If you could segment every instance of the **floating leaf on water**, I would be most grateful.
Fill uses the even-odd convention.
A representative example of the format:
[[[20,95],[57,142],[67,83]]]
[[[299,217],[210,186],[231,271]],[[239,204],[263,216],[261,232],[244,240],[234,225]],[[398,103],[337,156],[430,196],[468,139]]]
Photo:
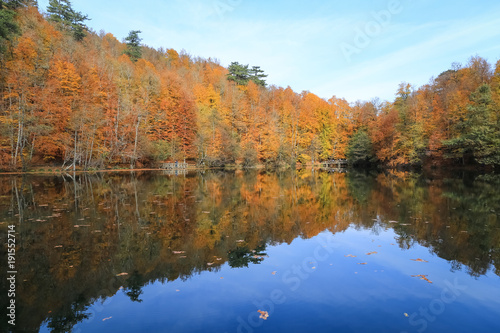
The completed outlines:
[[[115,276],[125,276],[129,274],[125,272],[121,273],[120,273]]]
[[[427,275],[410,275],[413,277],[418,277],[422,280],[424,280],[428,282],[428,283],[432,283],[432,281],[430,281],[427,277]]]
[[[416,259],[410,259],[410,260],[418,262],[428,262],[428,261],[418,258]]]
[[[368,255],[376,254],[379,252],[373,251],[365,254]]]
[[[183,254],[187,251],[172,251],[174,255],[175,254]]]
[[[357,257],[351,254],[347,254],[349,255],[345,255],[345,257]]]
[[[56,245],[58,246],[54,246],[54,248],[61,248],[64,246],[60,245]]]
[[[406,317],[409,317],[408,313],[404,313],[405,318]]]
[[[269,315],[267,311],[258,310],[258,311],[260,314],[259,318],[266,320],[268,320],[266,319],[270,316]]]
[[[368,263],[366,262],[362,263],[357,263],[360,265],[366,265]]]
[[[274,271],[270,274],[275,275],[276,275],[276,273],[278,272]]]
[[[215,263],[207,263],[208,266],[210,266],[214,264]]]
[[[238,240],[235,242],[239,243],[244,242],[244,240]]]
[[[392,224],[398,223],[400,222],[392,220],[387,222],[392,223],[394,223]]]
[[[104,321],[108,320],[112,318],[112,316],[108,317],[101,320]]]

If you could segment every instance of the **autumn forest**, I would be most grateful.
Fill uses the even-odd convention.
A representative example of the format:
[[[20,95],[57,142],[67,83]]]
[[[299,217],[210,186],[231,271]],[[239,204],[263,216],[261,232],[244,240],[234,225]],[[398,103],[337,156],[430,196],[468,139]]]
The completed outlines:
[[[121,42],[110,33],[92,31],[84,25],[88,16],[73,9],[69,1],[51,1],[46,14],[42,14],[33,0],[0,1],[0,170],[30,170],[33,166],[48,165],[76,169],[97,169],[125,166],[130,168],[157,167],[161,162],[178,160],[209,167],[214,166],[239,165],[244,167],[257,165],[280,166],[312,164],[331,159],[348,159],[352,165],[379,165],[388,167],[461,165],[474,166],[495,166],[500,164],[500,60],[494,65],[479,56],[472,56],[466,65],[453,64],[452,68],[430,79],[429,84],[419,87],[404,82],[395,88],[395,100],[388,102],[376,99],[351,103],[335,95],[327,100],[307,91],[299,92],[266,83],[266,73],[257,64],[243,65],[235,61],[227,69],[214,59],[204,59],[171,49],[155,49],[141,44],[140,30],[134,30]]]

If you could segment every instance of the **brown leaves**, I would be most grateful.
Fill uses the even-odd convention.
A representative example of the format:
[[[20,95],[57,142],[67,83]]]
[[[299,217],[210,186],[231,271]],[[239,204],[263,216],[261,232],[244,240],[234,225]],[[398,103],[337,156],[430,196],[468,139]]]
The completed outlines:
[[[368,255],[376,254],[379,252],[373,251],[365,254]]]
[[[115,276],[125,276],[129,274],[125,272],[121,273],[120,273]]]
[[[368,262],[364,262],[362,263],[358,263],[358,265],[366,265],[367,263]]]
[[[259,318],[266,320],[268,320],[266,319],[270,316],[269,315],[267,311],[258,310],[257,312],[261,313],[260,314]]]
[[[426,277],[429,275],[410,275],[413,277],[418,277],[422,280],[424,280],[428,282],[428,283],[432,283],[432,281],[431,281]]]
[[[351,254],[347,254],[349,255],[345,255],[345,257],[354,257],[352,258],[357,257]]]
[[[418,262],[428,262],[428,261],[418,258],[416,259],[410,259],[410,260]]]

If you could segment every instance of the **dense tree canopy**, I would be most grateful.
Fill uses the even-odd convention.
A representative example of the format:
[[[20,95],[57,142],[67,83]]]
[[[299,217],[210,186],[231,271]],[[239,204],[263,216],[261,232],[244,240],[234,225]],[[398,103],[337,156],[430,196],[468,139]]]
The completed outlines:
[[[32,166],[49,163],[67,168],[97,168],[127,165],[132,167],[154,165],[167,160],[189,160],[204,165],[220,166],[228,164],[252,165],[256,164],[283,165],[315,163],[329,159],[350,158],[354,163],[375,161],[390,167],[414,165],[473,164],[498,165],[500,161],[500,61],[494,68],[485,60],[476,56],[463,66],[456,64],[420,88],[404,83],[397,88],[394,102],[360,101],[350,104],[346,100],[334,96],[326,100],[306,91],[298,93],[287,87],[266,86],[264,71],[258,67],[232,62],[227,69],[212,59],[195,58],[184,52],[161,48],[157,50],[141,44],[140,31],[132,30],[122,43],[111,34],[90,32],[83,24],[87,16],[75,11],[68,0],[50,0],[47,18],[40,14],[33,1],[0,1],[0,45],[5,49],[0,55],[0,164],[2,169],[28,169]]]

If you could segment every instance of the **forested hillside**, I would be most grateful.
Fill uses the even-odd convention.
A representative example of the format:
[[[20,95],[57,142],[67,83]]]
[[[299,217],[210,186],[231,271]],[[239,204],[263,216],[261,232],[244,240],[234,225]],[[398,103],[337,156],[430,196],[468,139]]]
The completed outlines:
[[[171,49],[155,49],[141,44],[140,32],[133,26],[128,37],[122,43],[110,33],[89,31],[85,24],[88,16],[73,9],[69,1],[51,0],[46,14],[41,14],[34,0],[6,1],[0,2],[0,166],[2,170],[29,169],[33,166],[47,164],[79,169],[102,168],[119,165],[130,167],[157,166],[161,161],[188,160],[206,166],[237,164],[248,166],[259,164],[276,165],[307,164],[329,159],[347,158],[354,164],[379,163],[390,167],[406,165],[479,164],[500,165],[500,60],[495,67],[476,55],[464,66],[456,64],[420,88],[403,82],[396,88],[393,102],[361,101],[351,104],[336,95],[326,100],[306,91],[299,93],[292,90],[266,84],[264,71],[254,64],[250,67],[234,62],[227,70],[214,59],[199,58]]]

